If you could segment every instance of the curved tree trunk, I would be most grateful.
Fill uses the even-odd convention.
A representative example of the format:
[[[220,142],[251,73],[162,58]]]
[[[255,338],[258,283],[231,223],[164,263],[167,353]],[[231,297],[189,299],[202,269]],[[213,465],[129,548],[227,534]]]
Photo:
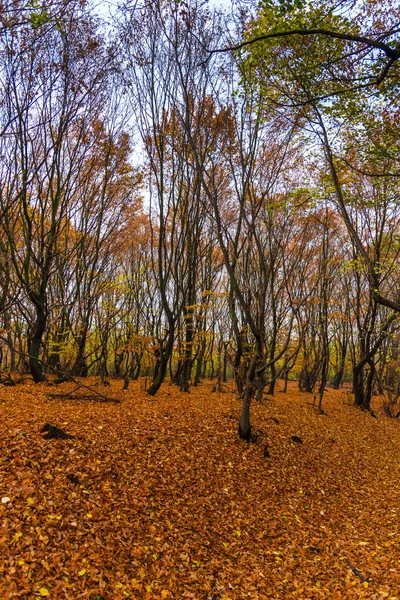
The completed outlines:
[[[332,381],[332,385],[333,389],[339,389],[343,380],[344,374],[344,369],[340,369],[340,370],[336,372],[334,376]]]
[[[174,339],[174,328],[170,325],[170,330],[169,330],[167,343],[164,349],[160,347],[160,356],[159,367],[156,374],[155,378],[151,385],[147,391],[148,395],[154,396],[159,389],[165,377],[169,361],[172,355]]]

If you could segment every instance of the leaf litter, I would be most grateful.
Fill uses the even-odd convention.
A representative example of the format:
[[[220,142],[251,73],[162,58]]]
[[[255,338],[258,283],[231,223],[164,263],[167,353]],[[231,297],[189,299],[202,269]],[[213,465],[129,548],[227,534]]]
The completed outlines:
[[[311,407],[310,395],[298,393],[295,387],[267,398],[263,405],[254,403],[252,419],[259,432],[256,445],[241,442],[236,431],[240,402],[230,393],[212,393],[209,382],[185,395],[166,383],[154,400],[141,390],[142,383],[133,383],[128,391],[121,392],[121,382],[112,382],[111,393],[122,400],[120,405],[87,401],[50,399],[48,384],[27,384],[0,389],[0,519],[0,598],[33,598],[106,600],[137,599],[252,600],[297,598],[302,600],[327,598],[342,599],[363,598],[396,600],[400,595],[399,513],[400,509],[400,424],[377,410],[377,420],[353,407],[346,391],[327,391],[324,406],[326,415],[320,415]],[[71,439],[43,439],[40,431],[48,422],[68,433]],[[292,443],[295,435],[302,443]]]

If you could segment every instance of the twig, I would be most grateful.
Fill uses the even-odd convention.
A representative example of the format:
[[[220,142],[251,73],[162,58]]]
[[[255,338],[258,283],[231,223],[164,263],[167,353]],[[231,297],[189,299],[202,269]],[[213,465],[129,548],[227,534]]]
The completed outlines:
[[[361,581],[364,582],[368,582],[369,580],[365,577],[362,574],[357,568],[353,566],[349,559],[346,556],[346,561],[348,565],[353,573],[355,575],[360,578]]]

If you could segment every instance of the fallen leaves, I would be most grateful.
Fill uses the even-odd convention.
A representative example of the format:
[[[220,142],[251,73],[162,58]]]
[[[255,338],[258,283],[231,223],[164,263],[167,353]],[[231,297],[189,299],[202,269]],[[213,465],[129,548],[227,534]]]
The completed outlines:
[[[394,598],[400,588],[400,566],[397,545],[400,524],[397,509],[400,500],[398,455],[400,450],[398,422],[384,418],[372,419],[342,402],[342,392],[327,392],[325,402],[327,417],[323,422],[307,403],[308,397],[292,389],[288,395],[279,394],[264,407],[255,404],[253,421],[265,431],[263,445],[245,444],[237,438],[235,419],[225,418],[229,407],[236,413],[240,405],[227,394],[210,394],[206,384],[186,395],[170,387],[153,402],[133,384],[120,405],[58,400],[47,401],[41,386],[26,385],[0,390],[0,496],[8,501],[0,503],[0,598],[34,598],[107,600],[138,599],[150,600],[192,598],[199,600],[358,598]],[[42,440],[39,430],[45,421],[66,425],[75,439]],[[296,434],[305,444],[287,442]],[[262,451],[267,440],[270,456],[265,458]],[[115,396],[121,382],[113,382]],[[359,572],[369,581],[362,581],[354,572]]]

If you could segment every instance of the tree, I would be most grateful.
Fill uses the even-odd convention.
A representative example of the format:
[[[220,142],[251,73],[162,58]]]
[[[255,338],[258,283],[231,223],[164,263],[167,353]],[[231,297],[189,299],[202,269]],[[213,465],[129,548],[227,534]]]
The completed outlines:
[[[341,152],[339,140],[344,126],[352,130],[352,135],[367,131],[370,137],[372,126],[397,114],[396,96],[398,87],[399,52],[398,33],[399,5],[394,3],[382,1],[372,11],[369,3],[357,5],[342,1],[337,7],[322,1],[311,5],[307,2],[262,2],[256,17],[250,21],[243,41],[212,52],[238,51],[245,55],[241,72],[247,81],[258,89],[266,106],[273,105],[298,122],[302,121],[304,130],[319,140],[330,174],[336,197],[336,201],[349,235],[366,264],[371,290],[377,302],[396,311],[400,310],[399,298],[383,292],[380,278],[374,270],[364,246],[349,216],[340,178],[338,163]],[[390,154],[390,144],[386,147],[385,141],[381,139],[380,154]],[[393,170],[384,174],[393,177]],[[364,168],[358,159],[358,168]],[[377,173],[374,167],[370,173]]]
[[[190,71],[198,69],[197,56],[189,44],[189,33],[196,31],[202,35],[201,30],[209,18],[199,2],[190,7],[155,3],[127,16],[123,31],[129,77],[125,76],[136,112],[138,125],[147,155],[150,197],[150,221],[152,225],[153,267],[157,282],[161,309],[156,326],[156,332],[159,358],[156,376],[148,391],[151,396],[157,392],[166,374],[181,317],[185,323],[185,340],[182,346],[183,351],[176,379],[187,392],[193,360],[193,308],[198,290],[199,251],[205,222],[202,200],[202,181],[198,165],[193,157],[193,148],[185,124],[185,119],[193,116],[199,138],[205,135],[202,104],[197,104],[198,94],[188,95],[182,87],[182,65],[185,64],[185,77]]]
[[[301,95],[301,88],[297,90],[298,94],[294,99],[292,94],[286,99],[294,104],[307,103],[337,96],[379,85],[389,80],[389,87],[397,78],[398,62],[400,58],[399,31],[398,25],[399,11],[398,3],[383,0],[372,7],[367,3],[354,4],[351,0],[346,0],[336,5],[322,0],[318,2],[298,1],[293,2],[264,0],[260,2],[255,19],[251,20],[244,40],[222,48],[210,49],[210,55],[249,49],[254,58],[261,58],[263,54],[262,69],[266,62],[265,50],[271,50],[271,45],[288,56],[287,67],[294,72],[298,56],[307,65],[309,81],[312,81],[313,92],[310,97]],[[267,69],[271,76],[276,68],[274,63]],[[276,41],[280,46],[276,48]]]
[[[41,6],[39,0],[34,0],[30,2],[22,1],[17,1],[3,0],[0,4],[0,35],[6,35],[10,32],[18,28],[29,27],[33,29],[49,29],[49,27],[60,28],[66,15],[70,10],[70,6],[74,0],[52,0]]]
[[[1,38],[5,67],[2,73],[2,86],[6,96],[2,114],[6,129],[1,141],[4,160],[8,166],[2,196],[3,228],[16,276],[34,308],[34,316],[29,325],[28,340],[29,367],[36,383],[46,378],[40,364],[41,345],[48,318],[48,286],[54,270],[55,258],[60,250],[58,243],[66,224],[69,204],[74,195],[78,173],[83,165],[85,145],[81,143],[86,131],[88,113],[92,116],[99,111],[100,99],[104,97],[106,81],[105,65],[106,57],[92,20],[83,17],[79,8],[71,8],[63,20],[62,28],[40,30],[22,26],[5,33]]]

